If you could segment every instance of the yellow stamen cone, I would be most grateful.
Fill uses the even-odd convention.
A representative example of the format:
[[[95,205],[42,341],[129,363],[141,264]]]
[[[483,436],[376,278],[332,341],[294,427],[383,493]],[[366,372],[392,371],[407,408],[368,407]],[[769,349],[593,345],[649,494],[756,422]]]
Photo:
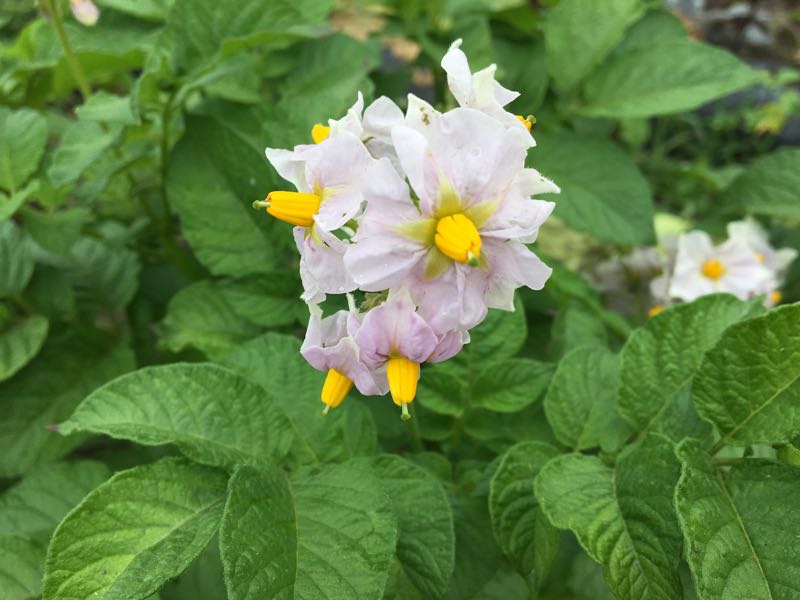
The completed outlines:
[[[701,270],[703,276],[713,280],[718,280],[725,274],[726,270],[723,264],[718,259],[710,259],[703,264]]]
[[[437,224],[435,236],[435,245],[445,256],[462,263],[468,263],[473,266],[477,266],[482,244],[478,230],[470,219],[461,213],[440,218]]]
[[[532,115],[528,115],[526,118],[521,115],[516,115],[516,118],[520,120],[529,132],[530,132],[533,125],[536,121],[535,117]]]
[[[770,291],[769,298],[770,300],[773,305],[779,305],[783,298],[782,294],[779,290],[775,290],[771,292]]]
[[[321,400],[326,406],[325,412],[327,413],[328,408],[335,408],[340,405],[352,387],[353,383],[347,376],[335,369],[330,369],[323,386],[321,394]]]
[[[411,403],[415,399],[420,370],[420,365],[404,357],[394,357],[389,359],[387,366],[387,377],[392,398],[395,404],[402,407],[405,404]]]
[[[313,217],[318,211],[321,203],[321,197],[317,194],[297,192],[276,191],[270,193],[265,201],[257,201],[253,203],[253,207],[265,207],[267,213],[278,219],[296,226],[310,227],[314,224]]]
[[[651,318],[659,314],[664,310],[665,306],[661,304],[653,306],[649,309],[647,313],[649,318]]]
[[[317,123],[312,127],[311,134],[313,140],[315,144],[319,144],[328,138],[331,130],[330,127]]]

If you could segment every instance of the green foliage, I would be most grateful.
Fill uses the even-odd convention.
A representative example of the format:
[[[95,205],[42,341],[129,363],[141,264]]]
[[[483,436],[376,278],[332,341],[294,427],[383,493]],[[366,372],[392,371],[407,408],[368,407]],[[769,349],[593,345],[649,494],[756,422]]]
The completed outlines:
[[[619,303],[598,287],[594,266],[633,247],[671,242],[665,235],[691,226],[721,236],[727,222],[755,215],[777,247],[800,247],[800,153],[781,132],[798,111],[793,70],[771,74],[702,39],[657,0],[457,0],[353,2],[326,0],[95,0],[101,15],[95,27],[77,23],[66,0],[8,1],[0,9],[0,597],[15,600],[123,599],[206,600],[234,599],[519,600],[788,599],[797,597],[800,568],[796,559],[800,380],[800,269],[787,271],[779,308],[718,294],[674,306],[647,320],[649,276],[625,272],[623,284],[636,291]],[[311,143],[311,126],[343,117],[361,91],[367,103],[384,95],[405,109],[411,91],[442,111],[456,106],[438,62],[458,37],[474,71],[496,64],[497,81],[523,94],[506,107],[514,114],[536,114],[529,164],[560,187],[553,213],[531,248],[554,271],[543,291],[518,291],[513,312],[492,309],[456,358],[423,366],[410,422],[401,421],[391,400],[350,393],[342,406],[323,415],[320,393],[325,377],[298,354],[308,317],[291,228],[251,206],[272,191],[293,189],[265,160],[263,150]],[[326,315],[345,307],[345,299],[329,297],[320,307]],[[383,297],[356,292],[355,303],[380,303]]]

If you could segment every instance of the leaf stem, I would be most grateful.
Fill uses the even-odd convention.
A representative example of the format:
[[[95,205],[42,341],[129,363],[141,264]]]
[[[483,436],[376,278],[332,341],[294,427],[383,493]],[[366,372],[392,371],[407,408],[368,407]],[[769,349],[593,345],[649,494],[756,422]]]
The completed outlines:
[[[418,423],[418,414],[412,402],[409,406],[411,414],[411,418],[406,421],[407,432],[408,432],[412,447],[414,451],[420,453],[425,451],[425,448],[421,438]]]
[[[64,50],[65,55],[69,68],[85,102],[91,94],[91,91],[86,74],[80,62],[74,52],[70,43],[64,27],[61,15],[61,11],[56,9],[53,0],[42,0],[51,19],[56,30],[57,35]]]

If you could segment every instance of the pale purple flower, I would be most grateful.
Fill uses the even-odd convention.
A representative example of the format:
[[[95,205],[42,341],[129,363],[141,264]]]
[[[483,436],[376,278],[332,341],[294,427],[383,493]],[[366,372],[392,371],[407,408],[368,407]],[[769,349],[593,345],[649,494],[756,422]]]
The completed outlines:
[[[71,12],[77,21],[86,26],[94,26],[98,21],[100,12],[97,6],[90,0],[70,0],[69,4]]]
[[[343,118],[337,120],[329,119],[330,136],[334,138],[339,132],[346,131],[358,137],[364,144],[374,158],[387,158],[398,168],[398,163],[391,137],[391,130],[404,122],[404,116],[400,108],[389,98],[382,96],[374,101],[364,110],[364,101],[362,93],[358,91],[358,96],[356,101]]]
[[[360,350],[354,338],[360,327],[359,317],[354,312],[340,311],[323,319],[320,310],[314,306],[311,312],[306,335],[300,351],[302,355],[315,369],[325,372],[333,369],[347,376],[363,395],[384,395],[388,390],[384,373],[374,372],[369,369],[360,358]]]
[[[413,201],[406,184],[386,161],[377,161],[365,180],[365,195],[369,200],[352,245],[347,248],[344,262],[357,284],[367,292],[407,285],[426,320],[439,331],[471,328],[483,319],[489,306],[513,311],[513,292],[522,285],[540,290],[552,271],[524,246],[535,240],[539,227],[552,211],[554,203],[530,199],[533,194],[559,191],[557,187],[534,170],[524,168],[525,154],[534,142],[524,129],[508,128],[483,113],[469,108],[457,108],[443,115],[420,121],[417,125],[396,127],[392,133],[399,160],[419,202]],[[474,260],[454,259],[443,253],[437,238],[440,223],[452,215],[464,215],[477,233]]]

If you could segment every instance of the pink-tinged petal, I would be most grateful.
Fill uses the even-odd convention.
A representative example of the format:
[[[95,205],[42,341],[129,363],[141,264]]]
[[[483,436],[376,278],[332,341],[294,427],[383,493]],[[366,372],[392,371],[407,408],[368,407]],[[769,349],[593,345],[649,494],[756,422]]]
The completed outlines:
[[[448,86],[453,95],[462,106],[469,102],[473,90],[472,75],[466,55],[460,48],[462,40],[458,38],[450,47],[448,51],[444,56],[441,62],[441,66],[447,74]]]
[[[669,297],[685,301],[690,302],[702,296],[720,291],[715,285],[714,281],[700,275],[699,264],[697,272],[693,274],[686,273],[680,274],[676,273],[671,279],[669,289]]]
[[[458,354],[466,343],[469,343],[470,337],[468,331],[463,331],[453,330],[439,337],[439,341],[433,353],[428,357],[427,362],[431,363],[442,362]]]
[[[356,216],[360,212],[364,198],[359,185],[340,188],[330,188],[326,189],[320,208],[313,218],[319,229],[330,233],[340,228]]]
[[[357,285],[344,265],[344,256],[348,244],[325,232],[318,230],[319,241],[306,234],[304,228],[295,228],[301,230],[301,233],[295,232],[295,242],[301,244],[301,260],[300,264],[301,276],[305,291],[302,297],[308,303],[318,303],[321,294],[323,301],[326,293],[338,294],[355,290]],[[303,239],[298,239],[301,234]]]
[[[306,160],[306,180],[323,188],[339,188],[353,186],[362,179],[372,160],[366,148],[360,139],[347,131],[341,131],[335,136],[330,137],[323,143],[316,146],[303,155]]]
[[[395,287],[404,281],[415,266],[423,260],[426,250],[419,245],[393,234],[387,233],[383,235],[376,235],[364,238],[349,246],[344,258],[344,263],[348,271],[361,290],[375,292]]]
[[[535,241],[540,227],[551,214],[555,206],[553,202],[538,200],[533,200],[511,194],[480,231],[481,237],[491,237],[503,240],[518,240],[528,244]]]
[[[484,297],[488,286],[488,275],[482,271],[463,265],[454,265],[438,278],[431,280],[420,279],[412,284],[413,296],[419,307],[419,313],[428,323],[438,336],[454,329],[468,330],[483,321],[488,311]]]
[[[404,116],[401,110],[392,100],[385,96],[382,96],[377,99],[364,111],[363,122],[364,129],[366,134],[371,137],[380,136],[388,139],[391,135],[391,131],[394,127],[402,124],[404,120]]]
[[[552,273],[552,269],[546,265],[531,251],[524,244],[512,241],[508,242],[503,242],[495,240],[487,240],[485,247],[486,255],[490,265],[491,279],[490,287],[487,296],[487,304],[491,307],[506,310],[513,310],[513,293],[516,288],[524,286],[534,290],[541,290]]]
[[[709,235],[702,231],[691,231],[680,237],[678,243],[677,263],[683,263],[689,265],[693,268],[695,264],[698,264],[713,257],[715,251],[714,246]],[[678,264],[675,269],[679,269],[683,265]]]
[[[429,135],[430,152],[438,168],[451,183],[464,203],[470,205],[505,194],[515,178],[523,169],[527,151],[531,144],[531,137],[516,129],[509,129],[482,112],[468,108],[457,108],[443,115],[439,127]]]
[[[337,368],[341,364],[340,355],[346,354],[348,350],[341,345],[342,340],[348,337],[347,328],[348,311],[340,311],[326,318],[321,319],[321,310],[317,307],[312,307],[305,338],[300,350],[301,355],[316,369],[326,371],[331,368]]]
[[[438,338],[422,317],[416,313],[416,307],[404,289],[392,294],[385,304],[368,311],[356,336],[356,341],[361,351],[361,358],[367,366],[374,369],[380,367],[393,355],[403,356],[414,362],[423,363],[433,352],[438,342]]]
[[[437,127],[441,118],[442,114],[435,109],[431,104],[413,94],[408,94],[408,105],[405,117],[405,124],[423,135],[427,135],[428,130]]]
[[[386,159],[382,159],[375,162],[366,175],[364,182],[364,196],[369,199],[361,222],[378,223],[387,227],[391,227],[399,223],[420,218],[420,213],[411,200],[408,186],[404,180],[393,167],[390,161]]]
[[[306,178],[305,164],[306,162],[306,155],[311,146],[298,146],[295,151],[267,148],[265,152],[267,159],[282,178],[290,182],[298,191],[305,192],[310,192],[311,190]]]
[[[348,110],[343,118],[336,120],[330,119],[329,124],[331,131],[331,137],[334,137],[341,132],[345,131],[360,139],[365,131],[362,125],[362,114],[364,101],[362,93],[359,90],[356,101]]]
[[[424,136],[415,130],[405,126],[398,126],[392,132],[392,138],[400,164],[411,186],[417,194],[422,204],[432,206],[435,199],[436,190],[426,184],[426,164],[428,160],[428,143]]]

